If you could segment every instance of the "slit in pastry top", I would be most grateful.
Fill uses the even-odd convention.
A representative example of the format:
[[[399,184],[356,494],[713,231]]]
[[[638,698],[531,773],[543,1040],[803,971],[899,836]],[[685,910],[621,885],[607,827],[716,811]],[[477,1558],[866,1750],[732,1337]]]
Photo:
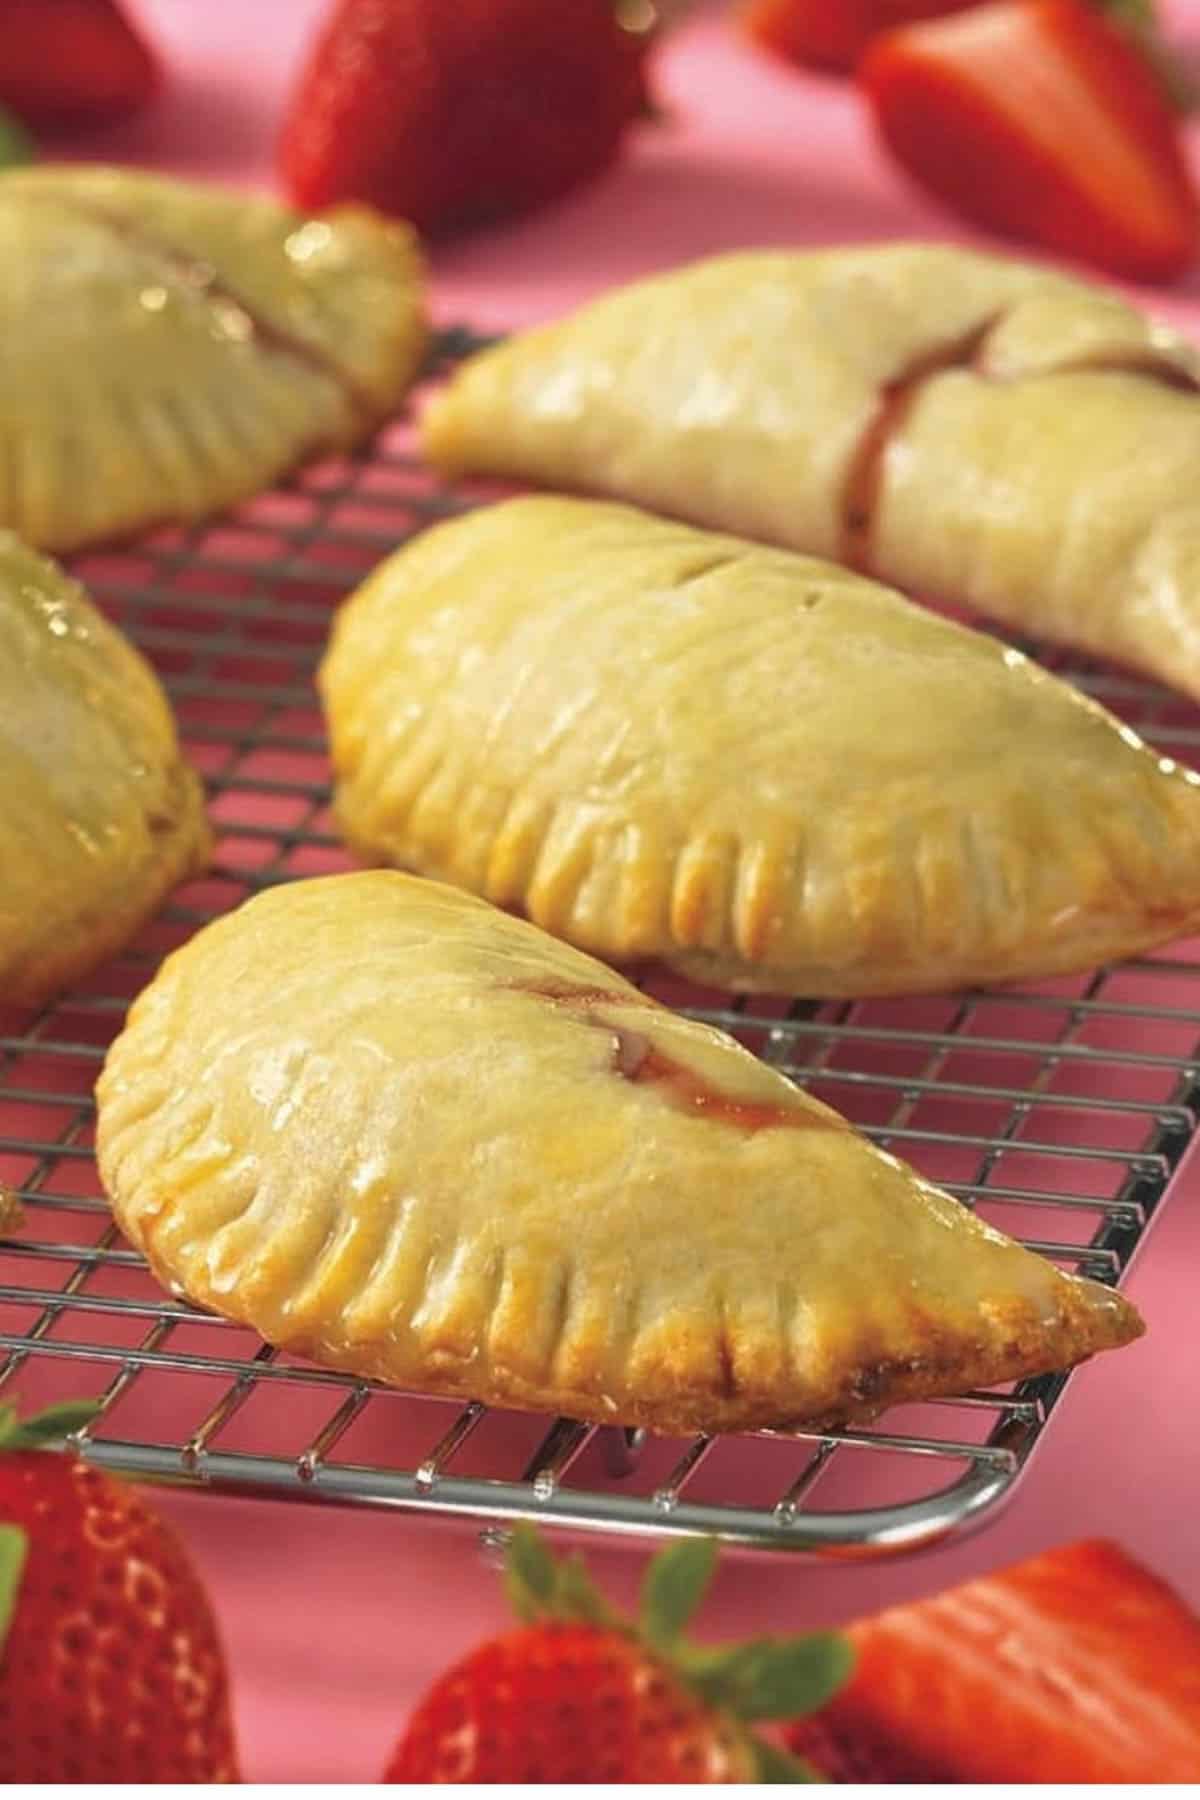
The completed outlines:
[[[370,434],[396,407],[418,370],[426,340],[420,264],[409,228],[357,206],[306,219],[268,199],[139,171],[75,165],[6,171],[0,185],[0,253],[6,273],[0,304],[0,380],[5,396],[0,428],[0,522],[40,547],[62,551],[209,514],[253,495],[314,453],[350,447]]]
[[[643,995],[620,994],[614,990],[575,988],[562,984],[523,984],[516,991],[529,993],[568,1012],[612,1037],[612,1066],[613,1073],[629,1083],[658,1087],[672,1104],[710,1122],[747,1133],[770,1129],[801,1129],[815,1124],[824,1130],[842,1124],[833,1113],[817,1114],[791,1101],[752,1099],[731,1092],[652,1041],[651,1037],[625,1020],[618,1022],[612,1018],[613,1007],[628,1009],[632,1002],[650,1004]]]
[[[1152,751],[1114,717],[1003,643],[950,622],[841,567],[706,532],[613,504],[526,496],[438,525],[382,564],[340,611],[319,676],[336,776],[336,820],[361,855],[457,883],[616,963],[660,957],[688,976],[719,987],[830,996],[929,991],[1063,974],[1179,936],[1200,923],[1200,780]]]
[[[435,463],[620,498],[702,524],[815,555],[840,557],[909,592],[971,607],[1019,629],[1125,662],[1200,698],[1200,365],[1194,345],[1106,290],[1040,266],[947,246],[904,244],[808,252],[741,252],[714,258],[608,293],[562,321],[526,332],[469,360],[425,412],[424,443]]]
[[[678,1433],[831,1422],[873,1415],[895,1401],[947,1394],[1067,1364],[1138,1336],[1141,1320],[1117,1293],[1063,1273],[985,1224],[722,1033],[654,1004],[597,962],[461,891],[387,870],[284,884],[204,929],[165,962],[110,1050],[98,1088],[98,1159],[118,1222],[166,1285],[320,1363],[406,1388]],[[681,1099],[668,1082],[631,1080],[613,1067],[613,1026],[641,1035],[652,1058],[728,1103],[729,1117]]]

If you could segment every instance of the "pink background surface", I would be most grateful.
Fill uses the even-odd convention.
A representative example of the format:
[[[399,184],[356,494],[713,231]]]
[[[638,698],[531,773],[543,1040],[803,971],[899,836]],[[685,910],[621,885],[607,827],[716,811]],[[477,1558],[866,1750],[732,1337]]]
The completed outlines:
[[[728,33],[712,15],[682,30],[663,59],[660,84],[666,122],[640,131],[624,166],[593,188],[538,218],[437,252],[432,269],[438,318],[496,328],[548,315],[611,282],[728,246],[954,234],[879,156],[852,92],[838,84],[780,72]],[[413,1700],[438,1670],[505,1619],[496,1580],[479,1556],[472,1531],[393,1516],[169,1494],[159,1501],[186,1532],[222,1616],[234,1669],[245,1774],[254,1780],[374,1780]],[[1025,1484],[1003,1517],[968,1543],[883,1569],[732,1559],[721,1572],[708,1626],[716,1634],[832,1623],[892,1599],[922,1593],[1054,1543],[1099,1532],[1120,1539],[1200,1603],[1200,1457],[1194,1430],[1200,1367],[1194,1318],[1200,1239],[1197,1181],[1185,1173],[1128,1286],[1152,1327],[1143,1343],[1077,1376]],[[172,84],[152,112],[132,126],[66,145],[72,154],[136,161],[233,182],[270,182],[270,142],[298,54],[323,0],[141,0],[136,5],[172,65]],[[1142,297],[1166,316],[1200,329],[1200,275],[1179,290]],[[641,1568],[641,1554],[597,1547],[593,1560],[618,1592],[628,1595]],[[1200,39],[1200,6],[1173,8],[1186,33],[1190,15]]]

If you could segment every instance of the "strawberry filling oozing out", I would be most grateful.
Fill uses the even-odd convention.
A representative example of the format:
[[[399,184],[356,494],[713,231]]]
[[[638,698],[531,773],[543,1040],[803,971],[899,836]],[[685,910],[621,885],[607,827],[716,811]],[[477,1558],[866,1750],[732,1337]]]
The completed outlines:
[[[852,458],[843,492],[840,560],[863,573],[872,573],[871,534],[882,494],[887,456],[891,445],[903,431],[923,387],[936,376],[962,369],[988,381],[1014,379],[996,374],[988,365],[987,351],[991,337],[1005,321],[1006,313],[994,314],[961,337],[922,354],[880,390],[878,404]],[[1103,350],[1070,362],[1064,366],[1095,373],[1125,374],[1156,383],[1175,392],[1197,393],[1197,382],[1193,375],[1148,349],[1142,352]]]
[[[605,1025],[605,1029],[613,1030],[617,1041],[613,1067],[633,1083],[662,1086],[676,1105],[708,1119],[750,1133],[772,1128],[830,1130],[832,1122],[824,1117],[772,1103],[740,1099],[718,1089],[652,1045],[640,1034]]]
[[[827,1130],[836,1127],[831,1119],[779,1104],[743,1099],[721,1090],[650,1042],[645,1034],[591,1015],[591,1009],[598,1005],[627,1007],[653,1004],[640,995],[602,989],[574,988],[566,984],[521,984],[520,990],[578,1012],[583,1021],[613,1037],[612,1071],[633,1084],[661,1086],[677,1107],[748,1133],[774,1128]]]
[[[933,376],[957,368],[974,368],[985,341],[998,320],[990,318],[961,338],[929,351],[882,388],[876,412],[862,438],[851,465],[844,492],[841,561],[865,573],[870,561],[870,536],[882,489],[884,461],[891,441],[902,430],[921,386]]]

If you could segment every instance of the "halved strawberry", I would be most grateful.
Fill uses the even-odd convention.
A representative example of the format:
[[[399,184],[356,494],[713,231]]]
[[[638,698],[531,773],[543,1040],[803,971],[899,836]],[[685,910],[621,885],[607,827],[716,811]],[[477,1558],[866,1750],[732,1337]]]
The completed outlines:
[[[896,30],[874,41],[857,72],[885,142],[909,172],[955,210],[995,231],[1077,257],[1120,276],[1154,281],[1175,278],[1194,262],[1200,243],[1200,210],[1163,80],[1135,39],[1080,0],[998,0],[949,17]]]
[[[902,24],[959,11],[980,0],[745,0],[741,13],[742,27],[753,40],[787,61],[843,73],[852,72],[873,37]]]
[[[790,1727],[787,1740],[795,1751],[840,1781],[968,1783],[1168,1783],[1200,1781],[1200,1620],[1167,1586],[1112,1543],[1097,1541],[1066,1546],[915,1604],[899,1606],[849,1628],[858,1661],[849,1684],[821,1712]]]

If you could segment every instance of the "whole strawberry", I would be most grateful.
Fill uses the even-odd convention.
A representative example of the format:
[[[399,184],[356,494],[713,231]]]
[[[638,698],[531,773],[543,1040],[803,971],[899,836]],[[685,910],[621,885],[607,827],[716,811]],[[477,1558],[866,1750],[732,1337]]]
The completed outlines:
[[[29,125],[99,124],[113,122],[138,111],[160,85],[159,60],[114,0],[0,0],[0,103]]]
[[[432,234],[535,209],[601,172],[615,157],[627,127],[644,105],[642,62],[647,32],[633,27],[653,13],[621,0],[338,0],[298,85],[283,129],[279,157],[281,177],[294,203],[307,210],[346,200],[365,201]]]
[[[596,1593],[577,1558],[558,1563],[533,1530],[523,1526],[515,1532],[507,1569],[510,1596],[525,1626],[480,1647],[442,1677],[419,1705],[384,1775],[389,1783],[719,1783],[814,1780],[811,1769],[746,1728],[752,1721],[797,1717],[825,1704],[851,1671],[852,1654],[843,1638],[822,1636],[708,1648],[688,1643],[681,1634],[712,1577],[717,1550],[711,1540],[688,1540],[662,1553],[648,1568],[637,1625],[623,1619]]]
[[[787,1733],[792,1746],[838,1782],[905,1784],[1188,1784],[1200,1781],[1200,1617],[1159,1578],[1114,1544],[1099,1540],[1066,1545],[917,1602],[895,1606],[848,1628],[858,1657],[853,1679],[820,1714],[798,1721]]]
[[[225,1666],[210,1606],[177,1539],[129,1488],[70,1454],[52,1454],[44,1447],[84,1425],[96,1409],[72,1404],[54,1408],[20,1425],[12,1408],[0,1408],[0,1783],[206,1783],[237,1780]]]

